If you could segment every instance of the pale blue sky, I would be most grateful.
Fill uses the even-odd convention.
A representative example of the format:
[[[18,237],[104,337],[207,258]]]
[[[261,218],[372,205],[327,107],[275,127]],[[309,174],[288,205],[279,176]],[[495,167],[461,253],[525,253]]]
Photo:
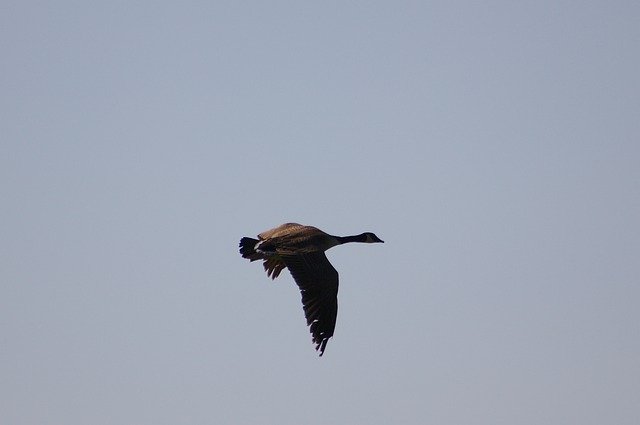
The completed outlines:
[[[17,425],[310,424],[544,424],[640,424],[640,32],[640,3],[634,1],[418,2],[53,2],[5,1],[0,9],[0,122],[1,134],[0,179],[0,410],[4,423]],[[237,241],[289,220],[311,224],[338,235],[375,231],[386,244],[337,247],[328,253],[341,278],[337,329],[322,358],[317,358],[303,317],[299,292],[287,272],[272,284],[259,265],[240,258]]]

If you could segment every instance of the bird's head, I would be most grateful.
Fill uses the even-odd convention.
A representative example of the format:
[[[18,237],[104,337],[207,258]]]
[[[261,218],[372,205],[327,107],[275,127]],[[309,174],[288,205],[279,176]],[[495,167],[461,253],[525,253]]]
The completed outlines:
[[[363,234],[365,237],[365,243],[384,243],[384,241],[382,240],[373,233],[369,232],[367,232]]]

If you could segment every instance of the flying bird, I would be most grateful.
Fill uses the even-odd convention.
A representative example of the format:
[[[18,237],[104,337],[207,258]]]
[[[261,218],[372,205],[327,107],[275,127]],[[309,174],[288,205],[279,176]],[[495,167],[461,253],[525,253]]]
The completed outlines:
[[[292,223],[287,223],[259,234],[258,239],[243,237],[239,244],[241,256],[251,261],[262,260],[264,268],[268,276],[274,279],[287,267],[301,292],[304,313],[317,351],[322,357],[328,341],[334,335],[337,313],[338,273],[328,260],[324,252],[335,246],[351,242],[370,243],[384,243],[373,233],[367,232],[351,236],[334,236],[326,233],[315,227]]]

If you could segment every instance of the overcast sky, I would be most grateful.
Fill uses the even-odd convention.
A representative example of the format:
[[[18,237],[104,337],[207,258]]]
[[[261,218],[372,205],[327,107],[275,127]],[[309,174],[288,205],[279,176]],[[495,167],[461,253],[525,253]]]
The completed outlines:
[[[638,1],[556,1],[150,2],[4,1],[0,13],[0,405],[2,423],[20,425],[330,424],[635,425],[640,422],[640,7]],[[239,239],[290,221],[313,225],[337,236],[374,231],[386,244],[337,246],[327,254],[341,276],[336,333],[319,359],[306,328],[298,290],[287,271],[272,283],[259,264],[246,261],[236,252]]]

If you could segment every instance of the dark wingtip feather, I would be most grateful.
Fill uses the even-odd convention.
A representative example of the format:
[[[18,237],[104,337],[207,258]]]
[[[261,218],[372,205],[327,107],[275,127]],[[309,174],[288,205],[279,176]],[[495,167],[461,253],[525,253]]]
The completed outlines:
[[[324,339],[317,345],[316,350],[319,351],[319,357],[322,357],[324,353],[325,349],[326,346],[328,342],[328,338],[326,339]]]

